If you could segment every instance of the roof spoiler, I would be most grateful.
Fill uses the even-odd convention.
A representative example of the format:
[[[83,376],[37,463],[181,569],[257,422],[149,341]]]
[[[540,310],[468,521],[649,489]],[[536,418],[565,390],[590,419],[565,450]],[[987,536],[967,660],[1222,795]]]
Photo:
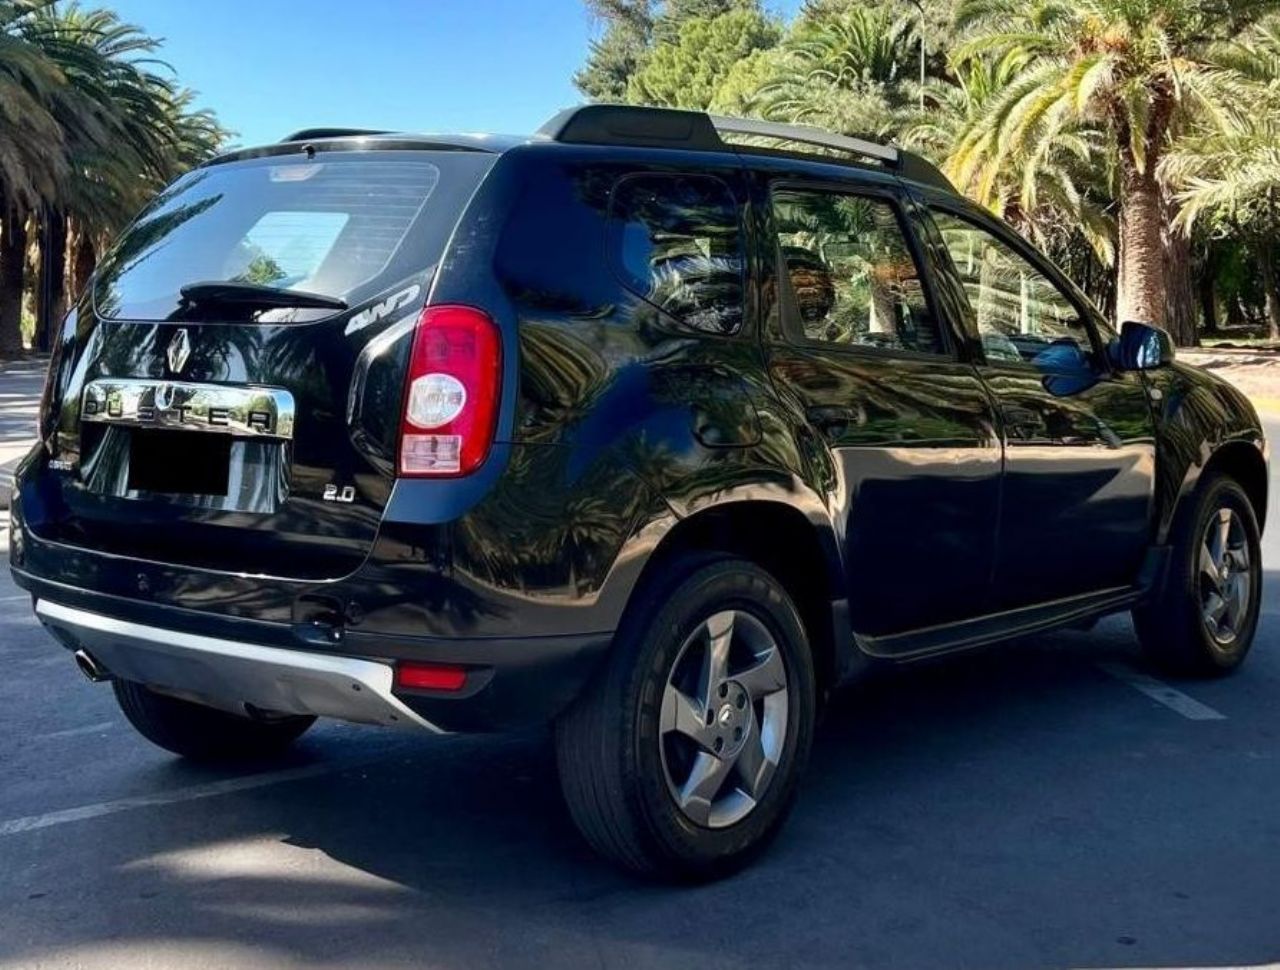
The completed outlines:
[[[698,151],[750,150],[753,146],[724,141],[725,134],[761,138],[807,146],[817,146],[880,165],[906,178],[954,192],[955,188],[938,168],[921,156],[894,146],[870,140],[831,133],[817,127],[711,115],[703,112],[627,105],[593,104],[563,111],[546,123],[538,132],[539,137],[563,143],[645,147],[662,147]]]

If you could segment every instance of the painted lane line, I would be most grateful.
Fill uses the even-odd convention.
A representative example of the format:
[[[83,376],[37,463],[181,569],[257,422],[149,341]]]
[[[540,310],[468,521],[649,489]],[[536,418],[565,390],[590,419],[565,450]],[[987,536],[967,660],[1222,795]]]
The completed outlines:
[[[1190,720],[1198,721],[1227,720],[1225,715],[1157,679],[1141,673],[1128,666],[1118,663],[1099,663],[1099,667],[1112,677],[1124,683],[1146,696]]]
[[[0,603],[23,601],[29,601],[31,597],[28,595],[21,595],[17,596],[10,596],[0,597]]]
[[[32,740],[53,740],[103,732],[116,727],[116,722],[106,721],[93,724],[34,735]]]
[[[384,760],[385,754],[377,757],[314,765],[235,778],[145,795],[130,797],[41,814],[0,821],[0,838],[69,823],[88,820],[142,808],[182,803],[328,775]]]

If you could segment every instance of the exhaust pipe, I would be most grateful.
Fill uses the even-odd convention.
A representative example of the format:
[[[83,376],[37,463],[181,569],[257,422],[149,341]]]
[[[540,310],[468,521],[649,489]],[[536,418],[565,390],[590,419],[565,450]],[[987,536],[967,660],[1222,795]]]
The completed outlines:
[[[89,653],[83,649],[79,649],[74,652],[75,662],[80,670],[88,680],[94,683],[100,683],[111,679],[111,673],[104,667]]]

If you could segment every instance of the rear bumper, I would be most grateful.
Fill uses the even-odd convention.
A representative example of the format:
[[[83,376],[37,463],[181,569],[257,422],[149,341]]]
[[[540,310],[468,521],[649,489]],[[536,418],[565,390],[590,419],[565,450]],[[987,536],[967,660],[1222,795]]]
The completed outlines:
[[[113,675],[243,715],[249,707],[270,712],[319,715],[354,722],[441,731],[491,731],[547,723],[568,707],[592,677],[611,642],[611,633],[557,637],[452,639],[364,634],[349,630],[331,642],[300,642],[297,629],[290,625],[245,620],[111,596],[51,583],[14,568],[15,581],[32,593],[38,618],[68,650],[85,649]],[[457,692],[394,689],[394,667],[397,660],[457,664],[468,669],[467,685]]]
[[[325,716],[360,723],[440,730],[392,694],[393,668],[389,663],[284,649],[174,631],[123,620],[39,599],[34,606],[39,619],[65,647],[86,650],[115,677],[139,683],[241,715],[252,709],[274,713]]]

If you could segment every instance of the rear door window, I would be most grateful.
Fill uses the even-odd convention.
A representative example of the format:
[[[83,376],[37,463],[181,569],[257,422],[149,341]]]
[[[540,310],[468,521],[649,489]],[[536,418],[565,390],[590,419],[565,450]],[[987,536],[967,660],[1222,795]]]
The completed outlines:
[[[496,156],[485,153],[418,151],[324,152],[313,157],[280,156],[216,164],[193,171],[164,192],[139,218],[104,261],[96,279],[96,310],[106,318],[166,320],[182,307],[181,287],[198,282],[250,283],[332,296],[354,305],[435,263],[462,209]],[[272,312],[294,320],[333,311],[293,310]]]
[[[672,174],[626,176],[613,190],[608,231],[610,260],[625,286],[693,330],[716,334],[733,334],[741,328],[744,316],[745,249],[739,206],[727,183],[713,176]]]
[[[773,211],[786,291],[792,308],[786,319],[794,339],[842,347],[940,355],[946,353],[940,329],[926,297],[920,269],[914,257],[895,204],[890,199],[818,189],[782,187],[773,191]]]

